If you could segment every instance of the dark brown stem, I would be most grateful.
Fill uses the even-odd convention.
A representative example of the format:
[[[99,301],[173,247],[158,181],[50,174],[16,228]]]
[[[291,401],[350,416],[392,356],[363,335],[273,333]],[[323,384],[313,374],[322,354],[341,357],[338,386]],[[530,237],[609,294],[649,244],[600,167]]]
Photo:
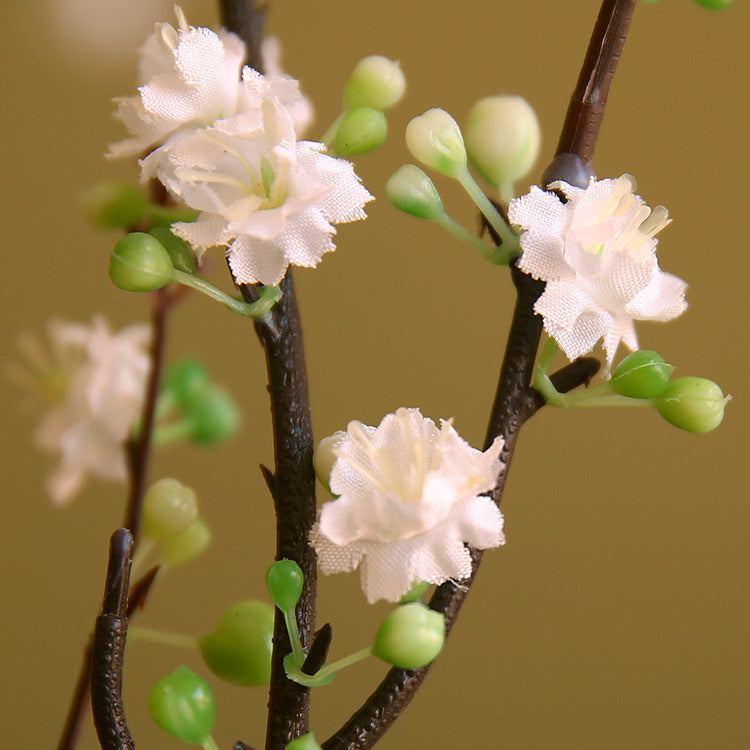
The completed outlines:
[[[263,34],[265,18],[268,7],[267,3],[260,3],[253,0],[219,0],[220,12],[223,26],[238,35],[245,43],[247,51],[246,64],[258,71],[263,73],[260,46]]]
[[[102,610],[96,622],[91,663],[91,697],[94,722],[102,750],[134,750],[135,745],[126,723],[121,694],[123,661],[128,623],[128,592],[134,542],[129,530],[120,528],[111,536],[109,559]]]
[[[500,504],[520,428],[544,403],[530,385],[542,324],[541,320],[533,311],[534,304],[545,286],[512,267],[511,271],[518,295],[485,442],[486,449],[499,434],[506,438],[502,456],[505,466],[492,497]],[[557,154],[573,154],[573,166],[588,165],[593,154],[608,92],[629,26],[635,0],[604,0],[560,138]],[[378,687],[346,724],[323,744],[324,750],[365,750],[373,746],[401,713],[429,672],[429,666],[413,672],[392,668]],[[472,550],[472,575],[458,585],[447,581],[437,589],[430,602],[430,607],[444,613],[446,618],[446,632],[449,633],[477,572],[482,556],[480,551]],[[588,381],[599,367],[595,360],[583,360],[556,374],[557,388],[569,390]],[[567,175],[554,160],[543,176],[545,182],[566,179]]]

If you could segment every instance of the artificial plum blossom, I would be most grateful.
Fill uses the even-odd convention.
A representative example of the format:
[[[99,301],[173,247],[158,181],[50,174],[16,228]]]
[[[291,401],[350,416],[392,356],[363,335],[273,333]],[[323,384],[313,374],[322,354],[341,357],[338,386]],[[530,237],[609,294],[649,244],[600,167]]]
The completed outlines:
[[[361,184],[350,162],[328,156],[320,144],[297,140],[291,116],[260,75],[251,77],[258,100],[258,107],[166,144],[143,161],[144,172],[156,176],[175,197],[201,212],[196,222],[174,224],[173,231],[193,246],[199,257],[210,246],[225,246],[234,278],[241,283],[278,284],[289,265],[315,267],[324,253],[334,250],[335,223],[349,222],[365,218],[363,205],[373,198]]]
[[[243,42],[235,35],[224,30],[217,33],[202,27],[189,27],[180,8],[176,6],[178,29],[166,23],[159,23],[140,51],[138,95],[117,99],[117,115],[133,136],[111,146],[108,156],[115,158],[137,155],[159,146],[170,138],[211,124],[218,119],[229,118],[242,111],[257,108],[256,86],[246,83],[261,75],[243,64],[246,52]],[[313,110],[308,100],[300,93],[297,81],[281,73],[278,63],[278,50],[266,47],[268,60],[275,73],[262,78],[281,103],[290,108],[298,135],[310,124]]]
[[[417,582],[436,584],[467,577],[471,571],[471,558],[466,544],[482,550],[504,544],[503,516],[491,498],[482,494],[493,490],[504,464],[499,460],[504,441],[499,436],[484,453],[473,448],[458,435],[450,421],[442,421],[440,429],[417,409],[402,408],[384,417],[377,428],[350,421],[345,433],[340,433],[332,448],[336,457],[329,479],[330,491],[339,497],[324,504],[310,536],[323,573],[348,572],[360,566],[362,588],[369,603],[381,599],[396,602]],[[327,462],[316,459],[318,467]]]
[[[547,282],[545,290],[535,304],[535,312],[543,317],[545,329],[571,360],[590,352],[602,337],[609,370],[621,340],[631,351],[639,348],[633,320],[666,321],[675,318],[686,309],[684,281],[660,270],[655,251],[658,240],[654,236],[670,222],[662,205],[651,210],[634,191],[634,178],[624,175],[616,179],[591,180],[586,190],[561,182],[549,186],[562,192],[567,201],[533,186],[529,193],[510,202],[509,221],[525,230],[520,239],[522,253],[518,262],[519,268],[534,277]]]
[[[79,491],[88,475],[114,480],[124,480],[126,476],[124,443],[141,409],[150,362],[144,350],[151,336],[147,325],[131,325],[113,334],[103,317],[95,316],[91,326],[52,320],[49,325],[49,346],[48,351],[30,336],[21,341],[27,360],[26,366],[16,368],[16,377],[46,408],[34,433],[35,443],[46,452],[60,455],[60,463],[47,482],[49,495],[55,504],[64,505]]]

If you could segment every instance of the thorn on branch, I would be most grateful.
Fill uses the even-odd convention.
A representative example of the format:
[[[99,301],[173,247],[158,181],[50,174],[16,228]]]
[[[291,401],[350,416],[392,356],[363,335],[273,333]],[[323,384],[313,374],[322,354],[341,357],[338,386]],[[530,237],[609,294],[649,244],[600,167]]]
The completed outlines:
[[[332,628],[330,623],[325,623],[315,634],[307,656],[300,670],[303,674],[314,675],[322,668],[325,663],[332,640]]]

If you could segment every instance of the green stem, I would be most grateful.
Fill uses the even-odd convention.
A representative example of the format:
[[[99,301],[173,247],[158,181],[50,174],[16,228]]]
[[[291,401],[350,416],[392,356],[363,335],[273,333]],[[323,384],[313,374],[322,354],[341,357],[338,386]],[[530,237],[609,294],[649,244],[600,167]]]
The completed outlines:
[[[152,439],[154,445],[164,445],[183,440],[189,439],[192,432],[192,423],[187,419],[181,419],[165,425],[162,425],[155,428]]]
[[[248,303],[233,297],[202,277],[186,273],[177,269],[173,269],[173,277],[175,281],[202,293],[217,301],[224,303],[229,309],[238,314],[256,319],[261,318],[268,314],[281,295],[280,287],[272,286],[265,286],[260,289],[260,297],[257,301]]]
[[[176,222],[194,222],[197,218],[199,212],[191,209],[180,207],[165,206],[152,203],[149,204],[148,213],[151,219],[164,224],[172,224]]]
[[[502,182],[498,187],[498,193],[500,202],[505,204],[507,206],[511,200],[515,197],[514,183],[511,181]]]
[[[172,646],[194,650],[198,649],[198,639],[194,637],[147,628],[130,626],[128,633],[128,641],[133,641],[138,639],[156,643],[166,644]]]
[[[486,260],[498,265],[507,265],[512,257],[505,249],[505,244],[498,247],[488,244],[468,230],[468,229],[447,214],[445,213],[440,217],[434,220],[435,222],[461,241],[473,249],[477,250]]]
[[[335,156],[335,153],[332,152],[331,147],[337,133],[339,126],[344,115],[343,111],[333,122],[325,132],[320,141],[328,148],[330,155]]]
[[[305,659],[305,655],[302,648],[298,627],[295,614],[295,608],[283,612],[285,622],[295,660],[298,667],[301,667]]]
[[[210,735],[203,741],[202,746],[204,750],[219,750],[217,743],[215,741],[211,735]]]
[[[372,646],[368,646],[323,667],[315,675],[316,678],[323,679],[332,675],[343,669],[359,662],[367,658],[372,655]]]

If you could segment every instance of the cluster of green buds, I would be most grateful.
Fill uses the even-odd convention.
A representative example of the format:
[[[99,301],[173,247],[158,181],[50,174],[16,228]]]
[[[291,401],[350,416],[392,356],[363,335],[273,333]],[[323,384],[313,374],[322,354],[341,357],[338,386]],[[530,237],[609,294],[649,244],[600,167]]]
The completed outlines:
[[[280,288],[273,286],[264,286],[259,291],[260,297],[256,302],[248,303],[226,293],[200,275],[190,246],[164,226],[155,226],[148,232],[131,232],[120,239],[111,252],[109,271],[110,279],[121,290],[133,292],[146,292],[161,289],[173,282],[179,283],[222,303],[233,312],[245,316],[264,319],[281,296]]]
[[[731,397],[723,394],[719,385],[709,379],[692,376],[685,376],[672,379],[673,366],[668,364],[658,353],[650,350],[638,350],[625,357],[614,371],[610,380],[581,392],[561,394],[555,390],[546,373],[545,353],[540,358],[541,365],[537,366],[534,387],[542,393],[549,404],[565,408],[581,406],[632,405],[654,408],[666,421],[679,428],[693,433],[704,433],[714,430],[722,421],[726,404]]]
[[[310,674],[306,664],[309,654],[304,652],[300,639],[296,618],[295,609],[302,592],[304,580],[301,569],[294,561],[283,559],[271,565],[266,574],[266,584],[272,599],[283,615],[293,652],[284,657],[284,665],[288,678],[308,687],[316,687],[330,683],[337,672],[373,655],[393,666],[408,670],[424,667],[435,659],[442,649],[445,638],[445,623],[443,614],[432,610],[420,601],[412,599],[400,605],[385,618],[378,629],[373,644],[331,663],[326,663]],[[414,596],[421,594],[425,587],[421,586]],[[310,653],[316,648],[313,642]]]
[[[202,553],[210,543],[211,533],[205,522],[199,515],[198,503],[194,490],[171,478],[162,478],[151,485],[145,494],[143,502],[143,529],[145,540],[138,554],[143,556],[158,543],[158,557],[161,566],[172,567],[187,562]]]
[[[159,445],[186,439],[202,445],[216,444],[232,436],[239,428],[240,412],[232,397],[222,388],[211,381],[205,367],[195,359],[187,358],[173,364],[165,374],[157,406],[157,424],[154,431],[154,441]]]
[[[369,152],[379,147],[385,140],[388,128],[384,112],[400,101],[406,91],[406,81],[398,63],[379,55],[363,58],[355,67],[345,86],[342,113],[323,137],[323,142],[327,144],[332,155],[339,157],[348,157]]]
[[[502,213],[487,197],[468,170],[470,162],[487,183],[498,190],[500,201],[506,203],[514,196],[513,185],[530,171],[538,155],[540,146],[540,128],[535,113],[525,100],[516,96],[495,96],[485,98],[476,103],[468,115],[465,136],[455,119],[443,109],[432,109],[411,120],[406,129],[406,144],[412,155],[422,164],[438,173],[458,181],[475,203],[496,236],[501,247],[483,241],[448,215],[436,187],[427,175],[415,165],[404,165],[388,180],[385,194],[395,207],[414,217],[435,222],[484,256],[490,262],[500,265],[506,264],[520,253],[518,237],[511,229]]]

